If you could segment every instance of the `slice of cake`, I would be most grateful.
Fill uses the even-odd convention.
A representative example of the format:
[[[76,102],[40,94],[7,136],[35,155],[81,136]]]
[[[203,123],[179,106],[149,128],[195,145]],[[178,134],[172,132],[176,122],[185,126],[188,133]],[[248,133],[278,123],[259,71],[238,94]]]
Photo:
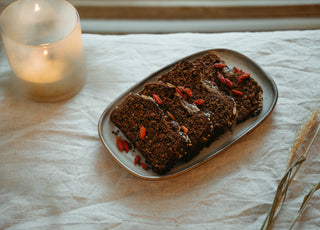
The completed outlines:
[[[200,111],[196,105],[188,103],[182,96],[177,93],[177,89],[174,85],[161,82],[152,82],[145,85],[143,89],[138,94],[149,96],[155,98],[159,105],[162,110],[167,114],[170,119],[179,123],[182,131],[186,133],[190,139],[192,144],[188,150],[188,154],[181,160],[187,161],[193,158],[197,154],[198,154],[203,147],[208,145],[210,140],[213,129],[213,123],[211,122],[209,114],[204,112]],[[179,88],[188,98],[192,98],[193,94],[191,90],[187,88],[185,89]]]
[[[213,54],[209,54],[192,62],[197,70],[201,71],[201,78],[218,86],[218,88],[234,98],[237,104],[237,123],[241,123],[251,117],[255,116],[261,112],[263,104],[263,99],[262,95],[263,91],[259,84],[251,77],[249,73],[246,73],[236,67],[230,68],[224,64],[224,63],[220,58]]]
[[[193,66],[201,73],[201,76],[205,76],[205,78],[202,77],[202,79],[209,79],[213,76],[218,74],[219,71],[220,73],[222,69],[221,67],[225,65],[224,61],[220,59],[217,55],[212,54],[208,54],[204,56],[193,61],[192,62]],[[219,67],[221,68],[217,68],[217,66]]]
[[[210,115],[210,118],[213,123],[214,127],[211,137],[213,141],[213,139],[219,136],[226,131],[231,127],[235,120],[236,114],[236,105],[232,97],[226,95],[210,82],[203,81],[201,77],[201,73],[191,62],[185,61],[181,61],[173,67],[173,69],[158,78],[158,81],[174,84],[179,90],[179,86],[185,89],[188,88],[192,91],[193,97],[187,97],[186,101],[197,106],[200,110]],[[178,90],[178,92],[183,96],[184,94]]]
[[[224,85],[220,84],[222,90],[234,97],[237,103],[237,108],[238,112],[237,123],[240,123],[246,120],[259,114],[263,107],[263,91],[260,85],[251,77],[249,73],[246,73],[236,68],[231,69],[225,68],[223,73],[225,78],[230,80],[232,84],[232,87],[230,87],[225,84]]]
[[[165,173],[172,168],[176,161],[184,157],[187,153],[186,149],[191,143],[187,135],[182,131],[180,126],[176,122],[169,119],[162,111],[152,97],[142,96],[137,94],[131,93],[112,111],[110,118],[113,123],[119,128],[126,137],[140,152],[144,156],[146,161],[151,167],[153,171],[161,174]]]

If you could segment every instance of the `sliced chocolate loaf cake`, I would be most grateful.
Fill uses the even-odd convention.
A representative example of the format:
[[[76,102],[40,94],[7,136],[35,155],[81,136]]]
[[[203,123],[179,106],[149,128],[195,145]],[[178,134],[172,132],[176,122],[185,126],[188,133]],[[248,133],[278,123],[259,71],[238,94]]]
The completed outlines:
[[[209,114],[199,110],[197,106],[193,104],[188,103],[184,98],[177,93],[177,89],[174,85],[161,82],[153,82],[145,85],[143,90],[140,91],[139,94],[154,97],[156,102],[158,101],[160,108],[167,114],[170,119],[179,123],[182,131],[186,133],[190,139],[192,144],[188,150],[188,152],[182,160],[187,161],[193,158],[203,147],[208,145],[211,138],[212,133],[213,129],[213,123],[211,122]],[[187,88],[183,91],[187,91],[186,97],[193,97],[191,90]]]
[[[178,92],[183,98],[184,94],[179,88],[181,87],[185,89],[188,88],[191,90],[193,96],[185,98],[190,104],[194,104],[202,111],[209,114],[214,126],[213,132],[211,136],[212,137],[211,141],[215,138],[219,136],[230,128],[234,122],[236,117],[236,106],[235,102],[232,97],[226,95],[218,89],[215,85],[208,82],[203,81],[200,75],[200,71],[194,67],[193,63],[186,61],[180,61],[172,70],[159,77],[158,80],[163,82],[170,83],[178,87]]]
[[[224,63],[220,58],[213,54],[209,54],[192,62],[197,70],[201,71],[201,78],[205,81],[209,81],[213,84],[217,84],[218,88],[234,98],[237,104],[237,123],[241,123],[251,117],[255,116],[260,113],[262,109],[263,101],[262,95],[263,91],[259,84],[251,77],[249,73],[246,73],[236,67],[232,68],[228,67]]]
[[[256,81],[247,73],[235,67],[230,69],[217,55],[209,54],[192,61],[183,60],[178,63],[169,71],[158,77],[156,81],[145,84],[143,89],[138,93],[130,93],[111,113],[110,119],[122,132],[134,147],[138,149],[154,172],[161,174],[168,172],[177,162],[190,160],[202,149],[228,130],[230,130],[233,124],[239,123],[259,114],[262,109],[262,89]]]
[[[169,120],[152,98],[145,96],[141,96],[137,94],[130,93],[112,112],[110,118],[113,123],[119,128],[126,137],[140,152],[146,158],[146,163],[150,164],[153,171],[162,174],[170,170],[177,161],[185,156],[187,152],[186,150],[191,143],[187,135],[182,131],[180,126],[174,121]]]

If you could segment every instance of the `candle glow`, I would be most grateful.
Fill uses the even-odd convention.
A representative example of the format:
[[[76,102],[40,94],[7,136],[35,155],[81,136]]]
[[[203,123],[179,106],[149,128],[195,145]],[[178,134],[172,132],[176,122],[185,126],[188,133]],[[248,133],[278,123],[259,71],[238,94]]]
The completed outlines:
[[[47,56],[48,55],[48,51],[46,50],[43,51],[43,56]]]
[[[37,12],[39,12],[40,8],[38,4],[36,3],[34,7],[34,11]]]

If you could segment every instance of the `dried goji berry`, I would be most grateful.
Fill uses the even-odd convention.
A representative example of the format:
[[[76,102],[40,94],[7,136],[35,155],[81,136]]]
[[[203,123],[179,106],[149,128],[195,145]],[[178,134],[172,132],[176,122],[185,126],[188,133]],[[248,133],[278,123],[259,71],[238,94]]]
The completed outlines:
[[[155,101],[158,105],[161,105],[163,103],[161,99],[158,95],[153,94],[152,96]]]
[[[146,134],[146,130],[144,126],[143,125],[140,129],[140,136],[142,140],[143,140]]]
[[[203,104],[206,102],[204,100],[200,99],[196,100],[193,102],[193,103],[198,106]]]
[[[129,151],[129,146],[126,140],[124,140],[122,141],[123,147],[126,153],[130,152]]]
[[[232,90],[233,93],[239,96],[242,96],[244,94],[240,91],[236,90]]]
[[[230,87],[231,89],[232,87],[232,83],[227,77],[225,80],[226,85]]]
[[[188,128],[184,127],[186,126],[181,125],[182,130],[186,133],[188,132]]]
[[[217,77],[222,84],[226,83],[225,82],[225,79],[223,75],[220,73],[219,73]]]
[[[226,65],[222,63],[216,63],[212,66],[215,68],[222,68],[226,67]]]
[[[236,67],[233,68],[236,73],[240,73],[241,71]]]
[[[183,93],[177,88],[176,87],[176,92],[181,96],[183,97]]]
[[[140,162],[140,157],[141,156],[137,155],[136,156],[134,159],[134,165],[141,163]]]
[[[241,77],[240,75],[238,79],[238,83],[240,83],[245,79],[246,79],[250,77],[250,73],[245,73],[241,75]]]
[[[144,170],[148,170],[149,168],[145,163],[141,162],[140,164],[141,166]]]
[[[192,92],[190,88],[186,88],[185,91],[186,94],[190,97],[192,97]]]
[[[120,152],[122,152],[124,149],[123,143],[121,138],[118,136],[115,138],[117,139],[116,142],[117,147]]]
[[[184,94],[185,90],[183,86],[181,86],[176,87],[179,89],[182,94],[183,92]]]

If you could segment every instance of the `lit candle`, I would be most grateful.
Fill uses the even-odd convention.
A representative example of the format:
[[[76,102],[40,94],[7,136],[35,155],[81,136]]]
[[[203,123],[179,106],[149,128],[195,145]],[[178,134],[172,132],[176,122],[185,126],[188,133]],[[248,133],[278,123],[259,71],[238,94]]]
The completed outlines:
[[[23,0],[9,6],[2,14],[0,18],[0,25],[3,32],[3,38],[9,63],[18,80],[22,89],[26,96],[38,101],[57,101],[72,96],[80,90],[84,84],[86,79],[86,68],[81,37],[81,30],[79,17],[74,7],[63,0],[53,1],[40,0],[36,3],[32,0]],[[13,28],[12,21],[14,17],[17,19]],[[23,7],[15,7],[21,3]]]
[[[36,3],[34,8],[35,12],[38,12],[40,9],[38,4]]]
[[[38,84],[45,83],[51,83],[60,81],[63,77],[64,73],[68,70],[66,65],[64,61],[59,59],[55,60],[50,58],[48,50],[44,49],[45,50],[37,52],[35,51],[31,53],[25,62],[24,66],[16,71],[16,75],[25,81],[32,83]]]

